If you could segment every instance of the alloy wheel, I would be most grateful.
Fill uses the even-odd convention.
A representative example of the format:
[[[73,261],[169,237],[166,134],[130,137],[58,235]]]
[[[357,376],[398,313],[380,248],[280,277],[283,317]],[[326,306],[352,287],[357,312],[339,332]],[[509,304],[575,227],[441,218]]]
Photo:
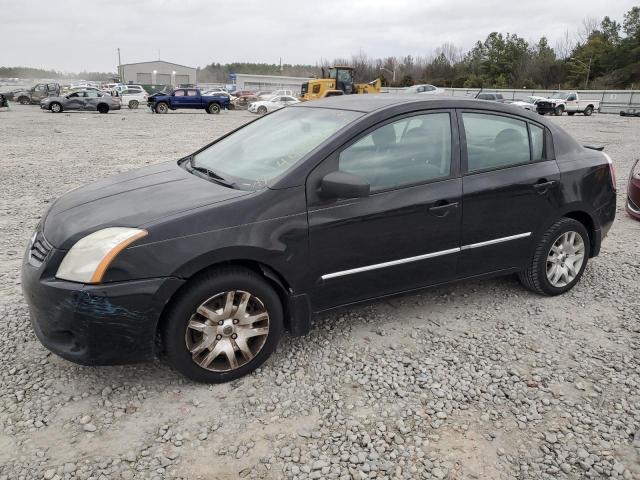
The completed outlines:
[[[553,244],[548,254],[546,264],[546,273],[549,283],[553,286],[559,288],[567,286],[576,278],[580,271],[584,261],[585,247],[583,239],[581,235],[574,231],[567,231],[559,236]]]
[[[194,362],[204,369],[216,372],[222,372],[234,370],[251,361],[262,349],[269,333],[269,314],[263,302],[257,297],[246,291],[237,290],[219,293],[203,302],[189,320],[185,333],[185,342]]]

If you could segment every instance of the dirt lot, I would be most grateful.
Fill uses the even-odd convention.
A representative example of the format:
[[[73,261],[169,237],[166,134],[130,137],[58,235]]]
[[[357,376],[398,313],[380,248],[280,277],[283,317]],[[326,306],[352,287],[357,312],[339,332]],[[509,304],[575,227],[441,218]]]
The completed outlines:
[[[20,289],[20,267],[23,250],[41,214],[48,204],[71,188],[120,171],[178,158],[253,117],[244,111],[210,115],[201,112],[153,115],[143,109],[102,115],[91,113],[50,114],[33,107],[16,106],[0,113],[0,165],[2,172],[0,219],[0,479],[294,478],[527,479],[640,478],[640,222],[631,221],[623,212],[627,176],[633,160],[639,156],[640,119],[601,115],[554,118],[584,143],[604,144],[618,170],[618,216],[599,257],[591,261],[579,286],[563,297],[543,298],[525,291],[513,277],[466,283],[396,298],[318,319],[309,337],[284,339],[273,358],[256,373],[230,384],[209,387],[186,382],[161,361],[137,366],[92,368],[73,365],[47,352],[34,338]]]

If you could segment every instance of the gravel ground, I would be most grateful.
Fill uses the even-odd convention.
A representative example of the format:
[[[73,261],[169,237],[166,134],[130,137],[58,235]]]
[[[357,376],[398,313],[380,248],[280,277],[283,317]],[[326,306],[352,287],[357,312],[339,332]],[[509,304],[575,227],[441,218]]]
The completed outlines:
[[[545,299],[525,291],[513,277],[463,283],[400,297],[318,318],[311,334],[303,338],[284,337],[276,354],[256,373],[229,384],[210,386],[188,383],[161,361],[135,366],[94,368],[75,366],[47,352],[34,338],[20,289],[20,266],[23,249],[42,211],[57,197],[77,185],[139,166],[178,158],[251,118],[247,112],[151,114],[142,110],[104,114],[82,113],[52,114],[17,105],[0,114],[0,164],[2,171],[0,226],[0,479],[191,479],[274,478],[527,479],[640,478],[640,225],[623,214],[627,174],[637,154],[640,119],[600,115],[555,118],[584,143],[605,144],[618,169],[619,214],[599,257],[590,262],[580,284],[565,296]]]

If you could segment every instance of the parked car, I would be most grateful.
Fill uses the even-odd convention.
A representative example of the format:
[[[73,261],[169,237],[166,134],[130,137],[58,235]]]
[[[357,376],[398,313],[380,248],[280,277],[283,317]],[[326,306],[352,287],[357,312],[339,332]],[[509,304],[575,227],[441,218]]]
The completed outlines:
[[[256,95],[255,92],[248,90],[237,90],[232,92],[233,95],[239,98],[242,97],[254,96]]]
[[[131,88],[133,89],[126,89],[118,90],[114,89],[110,94],[114,97],[119,97],[122,105],[126,105],[130,109],[137,109],[140,104],[146,104],[148,100],[148,96],[147,92],[143,89]]]
[[[272,98],[284,96],[293,96],[293,94],[292,90],[280,89],[282,90],[277,90],[273,92],[258,95],[259,99],[262,100],[271,100]]]
[[[536,103],[540,100],[542,100],[546,97],[534,96],[528,96],[521,100],[511,102],[511,105],[517,106],[525,109],[531,111],[536,111]]]
[[[122,92],[126,90],[130,92],[132,94],[138,94],[147,93],[143,86],[142,85],[128,84],[119,84],[112,88],[118,92]]]
[[[445,94],[445,90],[429,84],[421,84],[419,85],[414,85],[403,90],[401,93],[406,94],[416,94],[437,95]]]
[[[489,93],[479,92],[481,93],[477,94],[475,98],[480,100],[484,100],[496,102],[501,103],[505,103],[505,99],[501,93]]]
[[[627,191],[627,197],[626,210],[629,215],[635,219],[640,220],[640,160],[636,160],[630,172]]]
[[[252,113],[265,114],[272,111],[277,110],[286,106],[295,104],[300,103],[300,100],[292,96],[278,96],[280,97],[275,97],[270,100],[253,102],[254,103],[249,104],[248,111]]]
[[[565,112],[571,116],[577,113],[582,113],[586,116],[590,116],[596,110],[600,109],[600,100],[581,100],[577,92],[556,92],[546,99],[540,100],[536,103],[537,112],[543,115],[549,113],[556,115],[561,115]]]
[[[41,100],[54,95],[60,95],[60,85],[57,83],[39,83],[29,89],[22,89],[11,91],[6,94],[9,100],[25,105],[34,104],[39,104]]]
[[[0,93],[0,108],[9,107],[8,100],[5,95],[6,94]]]
[[[184,158],[125,172],[66,193],[45,212],[26,249],[22,270],[22,285],[36,335],[50,351],[82,365],[124,363],[150,359],[161,344],[171,365],[188,377],[203,382],[224,382],[243,376],[261,365],[274,350],[285,328],[297,336],[309,331],[313,314],[381,297],[461,280],[516,273],[526,288],[543,295],[560,295],[577,285],[590,258],[596,256],[617,212],[612,160],[602,152],[583,147],[552,121],[510,105],[447,97],[413,97],[350,95],[296,104],[249,123]]]
[[[175,90],[169,94],[156,94],[149,97],[148,104],[151,110],[156,113],[166,113],[170,110],[185,109],[205,109],[207,113],[214,114],[220,113],[221,109],[228,107],[230,102],[228,95],[217,94],[208,96],[202,95],[199,89],[185,88]]]
[[[121,103],[119,98],[94,90],[83,90],[79,91],[75,91],[64,96],[58,96],[48,97],[40,102],[41,109],[50,111],[54,113],[60,113],[64,111],[74,110],[97,111],[100,113],[105,114],[112,110],[121,110]]]

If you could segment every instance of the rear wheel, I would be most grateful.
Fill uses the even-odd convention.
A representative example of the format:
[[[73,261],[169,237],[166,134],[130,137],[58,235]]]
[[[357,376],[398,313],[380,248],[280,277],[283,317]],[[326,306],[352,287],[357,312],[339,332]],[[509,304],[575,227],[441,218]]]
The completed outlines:
[[[168,109],[168,104],[164,102],[159,102],[155,107],[155,109],[156,113],[163,114],[164,114],[168,113],[169,107]]]
[[[583,114],[586,116],[591,116],[593,112],[593,107],[589,106],[584,110]]]
[[[212,114],[219,114],[220,112],[220,107],[219,105],[215,103],[211,103],[206,109],[207,113]]]
[[[63,109],[61,104],[57,102],[53,102],[50,106],[50,110],[54,113],[58,113],[62,112]]]
[[[275,349],[283,330],[283,309],[278,295],[264,279],[250,270],[233,267],[212,271],[189,282],[170,307],[161,333],[169,361],[174,368],[192,380],[210,383],[219,383],[233,380],[249,373],[261,365]]]
[[[97,106],[97,111],[102,114],[107,114],[109,111],[109,106],[106,104],[102,103]]]
[[[128,104],[128,108],[131,109],[137,109],[139,105],[139,102],[136,100],[131,100]]]
[[[537,246],[530,264],[526,269],[519,273],[519,279],[526,288],[540,294],[550,296],[562,294],[575,286],[581,277],[587,264],[590,250],[589,235],[584,225],[574,219],[562,218],[550,227],[545,233]]]

